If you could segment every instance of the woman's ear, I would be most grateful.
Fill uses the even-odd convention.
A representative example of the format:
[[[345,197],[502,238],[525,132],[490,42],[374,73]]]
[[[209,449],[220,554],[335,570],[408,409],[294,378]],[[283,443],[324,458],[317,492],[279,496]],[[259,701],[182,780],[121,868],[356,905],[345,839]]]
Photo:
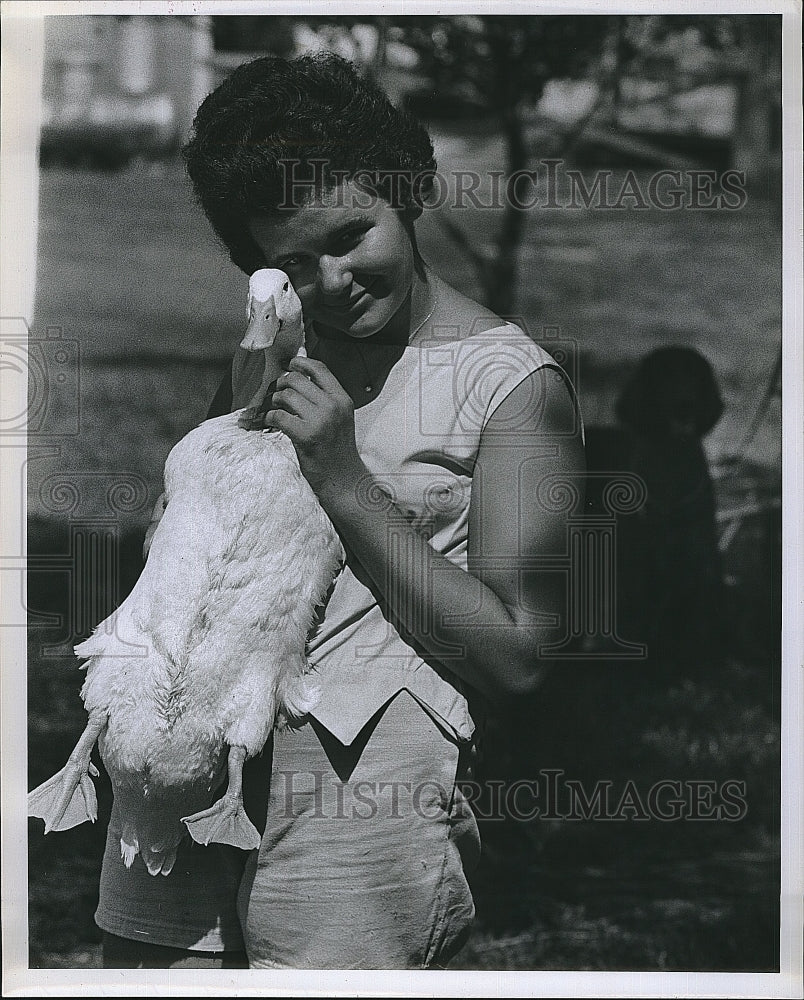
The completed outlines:
[[[412,203],[399,210],[399,218],[404,228],[408,235],[415,252],[418,253],[415,229],[415,222],[422,214],[422,206],[416,203]]]

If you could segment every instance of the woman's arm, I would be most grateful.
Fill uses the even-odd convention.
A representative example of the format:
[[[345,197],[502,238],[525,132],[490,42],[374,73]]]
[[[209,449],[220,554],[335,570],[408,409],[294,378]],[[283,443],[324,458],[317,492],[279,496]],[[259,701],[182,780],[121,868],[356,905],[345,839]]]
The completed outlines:
[[[350,550],[378,588],[390,613],[424,650],[480,691],[497,700],[531,692],[540,680],[539,645],[560,638],[548,616],[561,615],[566,583],[562,573],[535,571],[527,565],[536,557],[560,556],[566,552],[566,514],[544,510],[537,498],[537,486],[545,475],[575,475],[583,469],[583,454],[578,433],[574,433],[574,408],[562,375],[548,368],[529,375],[496,410],[482,434],[469,512],[469,573],[439,554],[393,506],[366,502],[372,480],[355,447],[352,402],[323,363],[299,358],[292,364],[297,373],[283,378],[266,421],[287,432],[295,444],[302,469]]]

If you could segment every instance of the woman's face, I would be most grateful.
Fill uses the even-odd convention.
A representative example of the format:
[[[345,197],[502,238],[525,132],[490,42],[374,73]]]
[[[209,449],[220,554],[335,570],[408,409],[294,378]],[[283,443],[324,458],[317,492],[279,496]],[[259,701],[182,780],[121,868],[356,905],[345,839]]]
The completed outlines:
[[[265,266],[279,268],[287,273],[302,303],[306,319],[321,327],[355,339],[364,339],[383,331],[407,340],[407,311],[401,308],[408,299],[415,273],[413,248],[410,237],[398,214],[385,200],[347,180],[285,217],[255,217],[248,228],[265,257]]]

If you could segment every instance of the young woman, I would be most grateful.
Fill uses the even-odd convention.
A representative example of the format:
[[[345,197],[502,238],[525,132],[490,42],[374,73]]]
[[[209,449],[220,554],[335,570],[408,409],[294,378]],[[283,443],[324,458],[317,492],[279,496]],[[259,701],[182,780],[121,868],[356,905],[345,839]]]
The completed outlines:
[[[520,330],[444,283],[420,256],[414,229],[436,165],[426,131],[339,58],[320,55],[296,60],[260,59],[239,69],[202,103],[184,156],[198,199],[233,260],[247,274],[267,265],[287,272],[305,310],[308,358],[297,358],[279,381],[264,422],[291,437],[304,473],[340,534],[348,556],[308,641],[308,655],[323,697],[300,726],[275,734],[262,846],[245,859],[243,878],[225,848],[188,848],[174,885],[153,886],[147,875],[119,871],[112,832],[105,860],[98,923],[111,935],[208,953],[238,949],[233,884],[239,879],[238,913],[249,964],[261,968],[421,968],[445,966],[465,942],[475,913],[467,877],[478,858],[479,833],[459,782],[468,774],[476,725],[488,704],[500,711],[540,683],[543,644],[560,639],[566,579],[546,567],[565,547],[565,516],[550,501],[551,484],[576,481],[583,463],[578,414],[567,381],[548,355]],[[239,351],[213,411],[243,406],[261,377],[259,360]]]

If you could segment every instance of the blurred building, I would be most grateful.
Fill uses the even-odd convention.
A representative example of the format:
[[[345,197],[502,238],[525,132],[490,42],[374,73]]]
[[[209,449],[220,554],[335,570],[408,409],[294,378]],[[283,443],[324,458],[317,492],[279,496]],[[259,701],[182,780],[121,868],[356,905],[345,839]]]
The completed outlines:
[[[43,164],[55,162],[115,167],[135,158],[158,159],[176,152],[188,135],[197,107],[208,93],[239,64],[268,52],[288,54],[328,49],[367,67],[379,57],[383,67],[383,83],[393,98],[400,99],[409,83],[409,70],[416,56],[398,41],[386,44],[373,24],[314,23],[289,17],[234,17],[214,19],[206,16],[46,16],[45,20],[41,155]],[[237,31],[231,31],[231,22],[240,22]]]
[[[189,130],[197,106],[212,87],[214,76],[212,35],[209,17],[93,16],[45,17],[43,92],[42,99],[42,162],[55,160],[113,166],[127,161],[133,156],[158,158],[176,150]]]

